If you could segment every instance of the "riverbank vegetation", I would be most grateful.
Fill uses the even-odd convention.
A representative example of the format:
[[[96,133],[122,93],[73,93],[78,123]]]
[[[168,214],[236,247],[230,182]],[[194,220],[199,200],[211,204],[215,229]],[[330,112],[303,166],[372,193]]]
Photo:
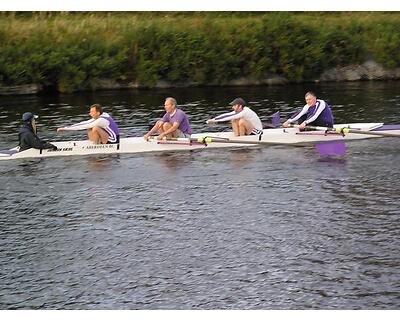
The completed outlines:
[[[195,13],[158,13],[118,12],[108,13],[100,12],[78,13],[0,13],[0,85],[7,86],[35,83],[45,88],[66,92],[95,89],[100,79],[134,83],[141,86],[153,87],[161,80],[179,84],[190,83],[194,85],[222,85],[241,77],[260,79],[273,75],[282,76],[293,82],[316,79],[327,68],[362,63],[370,58],[388,68],[400,68],[400,13],[371,12],[331,13],[327,12],[295,13],[280,12],[234,13],[201,12]]]

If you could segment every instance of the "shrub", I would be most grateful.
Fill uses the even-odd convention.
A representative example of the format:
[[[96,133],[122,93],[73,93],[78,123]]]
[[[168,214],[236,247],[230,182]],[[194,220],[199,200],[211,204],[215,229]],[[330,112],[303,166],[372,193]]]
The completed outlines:
[[[233,79],[240,77],[262,78],[272,74],[282,75],[292,81],[308,80],[318,76],[325,68],[364,62],[367,57],[372,57],[385,66],[391,68],[400,67],[400,36],[398,32],[400,25],[400,15],[395,13],[288,13],[280,12],[258,13],[203,12],[189,13],[101,13],[45,13],[0,13],[0,84],[7,85],[34,83],[64,91],[91,89],[99,78],[109,78],[116,80],[133,81],[145,86],[152,87],[160,80],[175,82],[191,81],[200,84],[224,84]]]

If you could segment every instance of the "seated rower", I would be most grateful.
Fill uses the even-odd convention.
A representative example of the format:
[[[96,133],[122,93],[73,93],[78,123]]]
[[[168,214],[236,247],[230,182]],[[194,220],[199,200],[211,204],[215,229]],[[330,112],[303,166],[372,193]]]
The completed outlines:
[[[165,138],[189,138],[193,132],[190,126],[188,117],[183,110],[177,108],[177,102],[173,97],[169,97],[165,99],[164,107],[166,112],[162,119],[158,120],[151,130],[144,135],[143,137],[146,141],[153,133],[157,132],[161,133],[155,138],[158,140]]]
[[[52,144],[40,139],[37,135],[36,120],[39,117],[30,112],[25,112],[22,116],[23,126],[19,130],[19,151],[23,151],[31,148],[38,149],[48,149],[57,150],[56,146]]]
[[[258,135],[262,133],[262,123],[258,116],[254,111],[247,107],[245,101],[241,98],[235,98],[230,104],[233,110],[232,112],[222,114],[212,119],[207,120],[206,124],[214,124],[220,122],[231,121],[233,131],[236,136],[253,135]]]
[[[58,128],[56,132],[68,131],[83,130],[87,129],[88,139],[96,144],[110,144],[119,143],[119,129],[117,125],[111,116],[107,113],[102,111],[102,107],[98,104],[93,104],[90,108],[89,114],[92,119],[78,123],[74,125]]]
[[[304,129],[308,123],[314,126],[320,126],[332,128],[334,124],[333,114],[329,106],[325,101],[321,99],[317,99],[316,95],[312,92],[306,92],[305,97],[306,105],[293,117],[289,119],[283,123],[283,127],[287,127],[293,122],[298,121],[300,129]]]

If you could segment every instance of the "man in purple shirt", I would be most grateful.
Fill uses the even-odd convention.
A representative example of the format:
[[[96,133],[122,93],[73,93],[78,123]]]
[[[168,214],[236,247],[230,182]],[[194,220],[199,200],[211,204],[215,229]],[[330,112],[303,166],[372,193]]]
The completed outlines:
[[[148,140],[149,136],[156,132],[161,132],[157,138],[159,140],[163,139],[164,137],[169,138],[188,138],[193,132],[190,126],[188,118],[186,114],[182,110],[177,108],[177,103],[175,99],[171,97],[167,97],[165,101],[164,106],[166,112],[162,119],[156,122],[156,123],[150,131],[143,136],[144,140]]]

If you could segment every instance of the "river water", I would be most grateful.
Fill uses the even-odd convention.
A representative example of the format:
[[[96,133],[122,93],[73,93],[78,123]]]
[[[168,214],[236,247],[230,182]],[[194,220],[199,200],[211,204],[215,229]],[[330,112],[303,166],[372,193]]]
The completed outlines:
[[[398,138],[365,140],[348,143],[345,160],[324,162],[312,148],[277,147],[210,150],[157,154],[142,154],[34,159],[0,163],[0,309],[400,309],[400,207],[400,147]],[[0,97],[0,148],[8,148],[17,144],[16,132],[21,114],[27,110],[40,113],[39,129],[41,137],[52,140],[84,138],[84,131],[57,135],[56,127],[87,119],[87,107],[93,103],[101,103],[120,125],[123,136],[141,135],[147,130],[148,122],[162,116],[164,97],[172,95],[189,115],[195,131],[211,130],[203,123],[207,118],[228,110],[227,103],[239,95],[267,121],[273,112],[280,110],[284,118],[303,104],[304,93],[311,89],[331,104],[337,122],[375,122],[400,123],[400,82],[362,82],[349,84],[301,85],[282,87],[168,89],[132,91],[115,91],[53,96]],[[211,128],[220,131],[224,126]]]

